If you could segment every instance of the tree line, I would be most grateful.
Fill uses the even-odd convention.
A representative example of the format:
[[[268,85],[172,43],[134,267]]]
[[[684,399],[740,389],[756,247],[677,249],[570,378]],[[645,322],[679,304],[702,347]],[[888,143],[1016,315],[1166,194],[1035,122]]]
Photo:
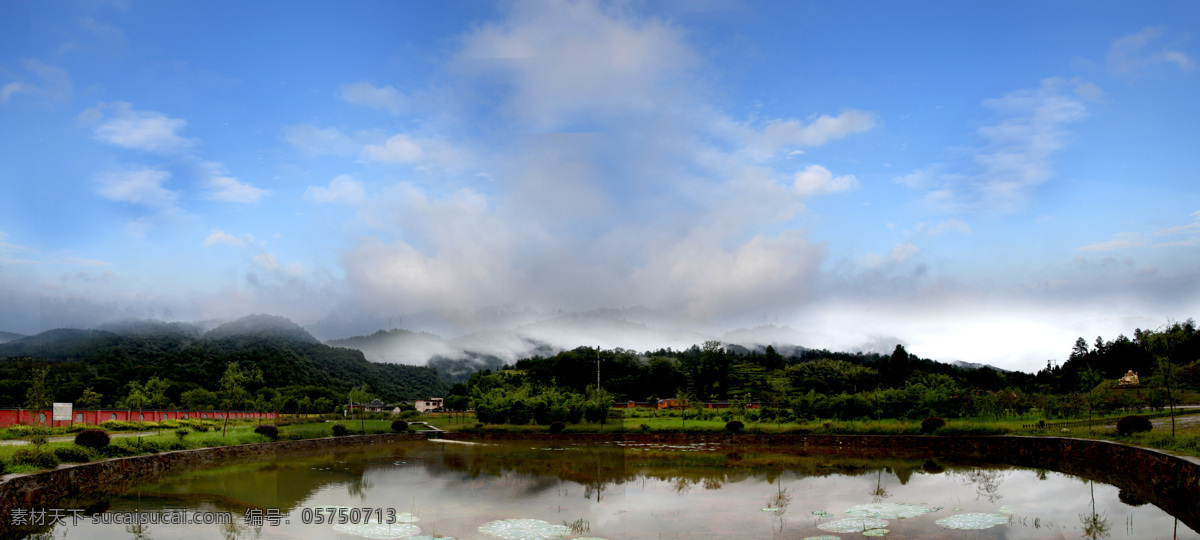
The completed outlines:
[[[1036,410],[1048,418],[1073,417],[1106,410],[1165,406],[1176,400],[1178,391],[1200,391],[1200,333],[1191,319],[1155,330],[1136,330],[1133,340],[1122,336],[1108,342],[1098,337],[1093,348],[1081,339],[1061,366],[1052,361],[1035,374],[987,368],[966,368],[917,357],[898,344],[892,354],[844,353],[809,349],[785,358],[770,347],[761,352],[737,353],[713,340],[684,350],[663,349],[642,353],[619,348],[610,350],[582,347],[552,355],[527,358],[494,372],[486,369],[451,387],[446,401],[449,408],[474,406],[482,422],[506,418],[512,423],[578,421],[586,404],[629,401],[652,402],[671,397],[698,402],[725,401],[736,404],[757,403],[756,415],[765,419],[841,418],[1004,417]],[[1112,392],[1114,381],[1130,370],[1138,372],[1143,385],[1130,391]],[[600,375],[603,399],[595,398],[597,370]]]

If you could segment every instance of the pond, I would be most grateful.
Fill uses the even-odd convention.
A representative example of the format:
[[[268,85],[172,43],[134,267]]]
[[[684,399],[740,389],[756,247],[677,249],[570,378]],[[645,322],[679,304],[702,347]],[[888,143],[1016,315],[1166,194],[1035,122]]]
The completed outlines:
[[[106,500],[77,502],[78,507],[57,509],[60,523],[30,538],[157,539],[291,538],[348,540],[362,538],[569,538],[641,539],[646,538],[795,538],[850,539],[878,535],[893,539],[942,538],[1200,538],[1196,532],[1156,507],[1106,484],[1062,473],[1011,466],[924,459],[874,459],[811,455],[785,448],[738,448],[701,444],[577,444],[543,441],[474,442],[414,441],[335,452],[289,454],[285,457],[175,473]]]

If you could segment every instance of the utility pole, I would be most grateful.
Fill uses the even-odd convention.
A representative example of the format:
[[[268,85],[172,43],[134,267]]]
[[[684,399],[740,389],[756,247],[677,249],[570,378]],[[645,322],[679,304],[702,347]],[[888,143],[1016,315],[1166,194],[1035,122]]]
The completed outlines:
[[[597,358],[596,363],[597,379],[597,383],[596,388],[598,393],[600,389],[600,348],[598,345],[597,350]]]

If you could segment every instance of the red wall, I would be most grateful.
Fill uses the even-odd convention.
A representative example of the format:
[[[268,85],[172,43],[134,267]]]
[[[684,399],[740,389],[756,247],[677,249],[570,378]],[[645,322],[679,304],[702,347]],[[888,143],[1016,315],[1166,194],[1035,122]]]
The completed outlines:
[[[149,410],[102,409],[100,410],[77,410],[72,413],[73,421],[52,421],[53,426],[68,426],[74,423],[94,425],[110,420],[156,422],[162,420],[170,420],[188,418],[224,419],[225,411],[185,411],[171,410],[167,411]],[[33,411],[16,409],[0,409],[0,428],[7,427],[17,424],[27,424],[40,423],[37,415]],[[277,413],[265,413],[234,411],[229,413],[230,418],[237,419],[249,418],[276,419]],[[47,418],[51,418],[51,410],[43,411]]]

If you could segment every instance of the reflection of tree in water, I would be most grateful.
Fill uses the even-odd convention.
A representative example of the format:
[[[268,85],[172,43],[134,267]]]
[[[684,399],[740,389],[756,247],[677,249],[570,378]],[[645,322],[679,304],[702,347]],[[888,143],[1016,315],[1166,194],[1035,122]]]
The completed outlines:
[[[684,494],[691,490],[692,486],[697,483],[697,481],[683,476],[678,476],[672,480],[672,487],[677,494]]]
[[[783,488],[781,482],[776,482],[777,488],[777,493],[768,501],[768,507],[774,509],[772,513],[778,522],[778,531],[782,532],[784,528],[785,524],[784,516],[788,507],[792,501],[792,490]]]
[[[359,475],[350,479],[346,484],[349,495],[358,497],[364,500],[366,499],[366,492],[370,490],[374,484],[366,475],[360,473]]]
[[[877,483],[875,488],[869,493],[871,494],[873,503],[878,503],[887,498],[891,495],[882,484],[882,475],[883,469],[879,469],[877,472]]]
[[[1110,530],[1111,526],[1108,522],[1106,514],[1097,514],[1095,507],[1094,482],[1089,481],[1089,485],[1091,494],[1091,512],[1087,514],[1080,514],[1079,517],[1083,528],[1084,538],[1095,540],[1101,538],[1106,538],[1110,536]]]
[[[994,503],[1004,497],[998,492],[1007,472],[993,469],[979,469],[977,468],[965,473],[960,473],[963,480],[963,484],[968,486],[974,485],[977,494],[977,498],[986,498],[989,502]]]

